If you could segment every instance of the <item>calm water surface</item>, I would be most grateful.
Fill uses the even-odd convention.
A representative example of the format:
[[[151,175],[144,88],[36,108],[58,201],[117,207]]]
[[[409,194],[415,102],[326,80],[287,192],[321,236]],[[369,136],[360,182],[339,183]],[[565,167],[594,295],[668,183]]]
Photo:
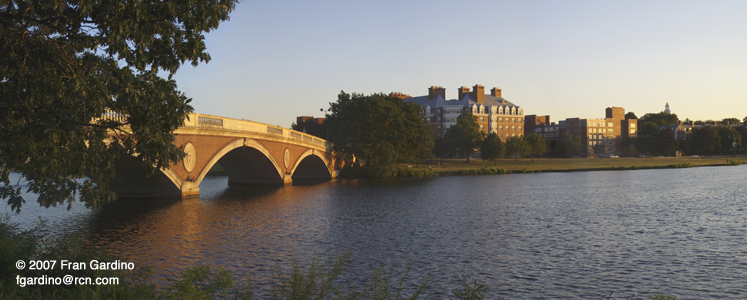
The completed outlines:
[[[278,188],[228,188],[225,177],[207,178],[201,185],[201,198],[175,201],[125,201],[112,204],[99,212],[87,210],[77,202],[69,212],[64,208],[42,209],[30,201],[20,215],[12,214],[11,219],[29,227],[38,216],[48,219],[51,233],[76,231],[138,266],[153,266],[157,280],[166,278],[181,268],[193,265],[224,266],[241,278],[251,275],[262,295],[277,259],[285,267],[294,256],[303,263],[315,255],[324,257],[350,249],[351,255],[347,280],[365,281],[375,268],[394,268],[395,274],[403,274],[409,265],[412,282],[419,283],[430,275],[433,289],[456,288],[459,281],[474,278],[490,288],[490,299],[603,299],[612,291],[621,299],[633,293],[648,295],[656,291],[676,295],[681,299],[734,299],[747,297],[747,166],[682,169],[498,175],[386,180],[339,180],[310,185],[297,185]]]

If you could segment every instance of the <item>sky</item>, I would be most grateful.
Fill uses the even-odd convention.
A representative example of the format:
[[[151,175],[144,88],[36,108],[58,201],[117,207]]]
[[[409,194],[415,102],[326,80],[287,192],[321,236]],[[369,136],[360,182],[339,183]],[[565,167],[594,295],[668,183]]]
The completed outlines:
[[[415,96],[426,95],[430,86],[444,86],[447,99],[456,99],[458,87],[482,84],[486,91],[495,86],[503,89],[503,97],[523,108],[525,114],[550,115],[551,122],[575,117],[586,118],[604,118],[605,107],[617,106],[640,115],[662,112],[666,103],[682,119],[702,120],[732,117],[743,119],[747,112],[747,1],[572,1],[282,1],[245,1],[237,5],[230,20],[206,35],[206,47],[212,58],[208,64],[182,66],[174,77],[180,90],[193,99],[194,112],[250,120],[287,127],[299,116],[321,117],[341,91],[367,94],[400,92]]]

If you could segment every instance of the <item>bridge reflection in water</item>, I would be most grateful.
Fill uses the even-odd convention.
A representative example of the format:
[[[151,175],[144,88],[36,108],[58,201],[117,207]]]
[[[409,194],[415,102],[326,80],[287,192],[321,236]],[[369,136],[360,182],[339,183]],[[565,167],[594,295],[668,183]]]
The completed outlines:
[[[115,163],[116,175],[110,182],[109,187],[121,198],[180,197],[190,197],[199,196],[199,186],[207,173],[215,164],[219,164],[227,173],[229,185],[282,185],[289,184],[296,180],[302,181],[331,179],[336,177],[343,164],[342,160],[336,160],[331,144],[324,140],[304,133],[281,127],[250,121],[198,114],[189,114],[184,126],[175,131],[176,144],[184,147],[186,155],[183,161],[177,164],[173,164],[150,177],[146,176],[145,166],[134,158],[123,158]]]

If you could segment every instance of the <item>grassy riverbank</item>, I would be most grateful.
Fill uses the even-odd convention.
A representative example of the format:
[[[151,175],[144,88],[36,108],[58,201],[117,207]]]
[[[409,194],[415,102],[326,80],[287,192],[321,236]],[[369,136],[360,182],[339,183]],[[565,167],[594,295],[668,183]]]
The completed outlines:
[[[562,172],[586,171],[622,170],[654,169],[738,165],[747,161],[745,157],[730,158],[727,165],[727,157],[705,157],[701,158],[687,157],[667,157],[663,158],[581,158],[573,159],[551,158],[535,158],[533,163],[531,159],[500,159],[495,162],[472,158],[468,164],[465,159],[444,159],[443,164],[439,164],[439,159],[431,159],[422,164],[400,165],[396,177],[414,177],[437,176],[466,175],[477,175],[523,173]],[[344,178],[359,178],[364,177],[361,169],[349,169],[340,176]]]

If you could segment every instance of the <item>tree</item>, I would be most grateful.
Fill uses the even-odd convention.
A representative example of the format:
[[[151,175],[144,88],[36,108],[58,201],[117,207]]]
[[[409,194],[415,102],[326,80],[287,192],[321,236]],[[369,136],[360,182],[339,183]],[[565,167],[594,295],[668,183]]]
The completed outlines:
[[[676,114],[669,114],[662,112],[658,113],[646,113],[643,117],[639,118],[638,124],[643,124],[647,122],[651,122],[658,126],[673,125],[677,124],[679,120]]]
[[[628,112],[627,114],[626,112],[625,118],[626,120],[631,119],[638,119],[634,112]]]
[[[374,177],[387,177],[395,175],[397,163],[407,163],[420,162],[426,158],[433,147],[433,135],[424,119],[423,109],[418,104],[411,102],[405,103],[402,99],[381,94],[374,94],[367,96],[354,93],[350,95],[341,90],[336,103],[330,103],[330,113],[325,122],[329,125],[330,136],[334,141],[334,150],[345,156],[354,156],[364,161],[367,175]]]
[[[438,164],[443,164],[443,158],[445,157],[449,157],[453,152],[453,148],[451,144],[444,138],[439,136],[435,140],[434,149],[433,147],[433,152],[435,156],[440,158],[440,163]]]
[[[487,160],[493,160],[494,165],[498,165],[496,159],[504,157],[506,149],[504,144],[501,139],[497,134],[494,132],[488,135],[483,141],[480,150],[482,159]]]
[[[747,117],[745,117],[742,122],[743,127],[744,126],[747,126]]]
[[[468,164],[471,155],[481,144],[483,139],[485,138],[485,133],[479,129],[479,125],[476,117],[469,111],[466,111],[457,118],[457,123],[446,130],[446,138],[450,144],[457,148],[457,153],[466,155]]]
[[[621,154],[622,156],[627,157],[633,157],[637,156],[639,152],[638,151],[633,145],[630,145],[622,149]]]
[[[115,175],[113,166],[115,161],[125,156],[133,156],[147,168],[149,174],[180,161],[185,153],[174,145],[172,132],[183,124],[186,114],[191,112],[190,99],[180,92],[171,77],[186,60],[194,66],[210,60],[204,41],[204,33],[216,29],[220,22],[227,20],[237,1],[223,0],[218,2],[184,1],[179,3],[155,1],[22,1],[10,0],[0,2],[0,142],[0,195],[17,213],[25,201],[21,194],[21,186],[9,182],[10,171],[21,172],[27,183],[26,192],[37,193],[39,204],[46,207],[67,203],[69,209],[77,196],[88,207],[97,208],[116,197],[107,187],[108,180]],[[101,118],[106,111],[116,114],[117,118]],[[168,74],[167,80],[157,75],[161,70]]]
[[[737,127],[736,130],[739,133],[740,137],[740,141],[745,141],[746,138],[747,140],[747,127]],[[741,151],[745,150],[744,149],[744,143],[741,143],[739,146]]]
[[[717,150],[721,140],[718,134],[718,130],[712,126],[705,126],[700,128],[694,128],[691,135],[690,139],[691,139],[690,143],[692,151],[700,153],[701,155],[706,154],[710,154],[714,151]]]
[[[529,153],[527,154],[532,156],[532,163],[535,155],[541,155],[547,152],[547,145],[545,139],[541,136],[535,132],[531,132],[530,134],[524,136],[529,148]]]
[[[507,153],[513,156],[515,160],[515,163],[517,163],[517,157],[524,157],[530,154],[531,150],[529,144],[525,138],[521,136],[512,136],[507,140],[506,147]]]
[[[737,118],[724,118],[720,123],[723,125],[740,125],[741,123],[741,121]]]
[[[719,126],[718,129],[718,136],[721,138],[719,148],[722,153],[729,153],[734,151],[733,143],[736,142],[738,148],[742,143],[741,136],[737,130],[733,127]]]
[[[660,154],[670,156],[677,148],[677,142],[674,137],[674,131],[669,128],[663,128],[658,134],[656,142],[659,155]]]
[[[563,157],[570,157],[575,154],[578,154],[582,149],[581,142],[579,137],[573,138],[573,136],[567,133],[563,133],[560,137],[557,147],[558,156]]]

